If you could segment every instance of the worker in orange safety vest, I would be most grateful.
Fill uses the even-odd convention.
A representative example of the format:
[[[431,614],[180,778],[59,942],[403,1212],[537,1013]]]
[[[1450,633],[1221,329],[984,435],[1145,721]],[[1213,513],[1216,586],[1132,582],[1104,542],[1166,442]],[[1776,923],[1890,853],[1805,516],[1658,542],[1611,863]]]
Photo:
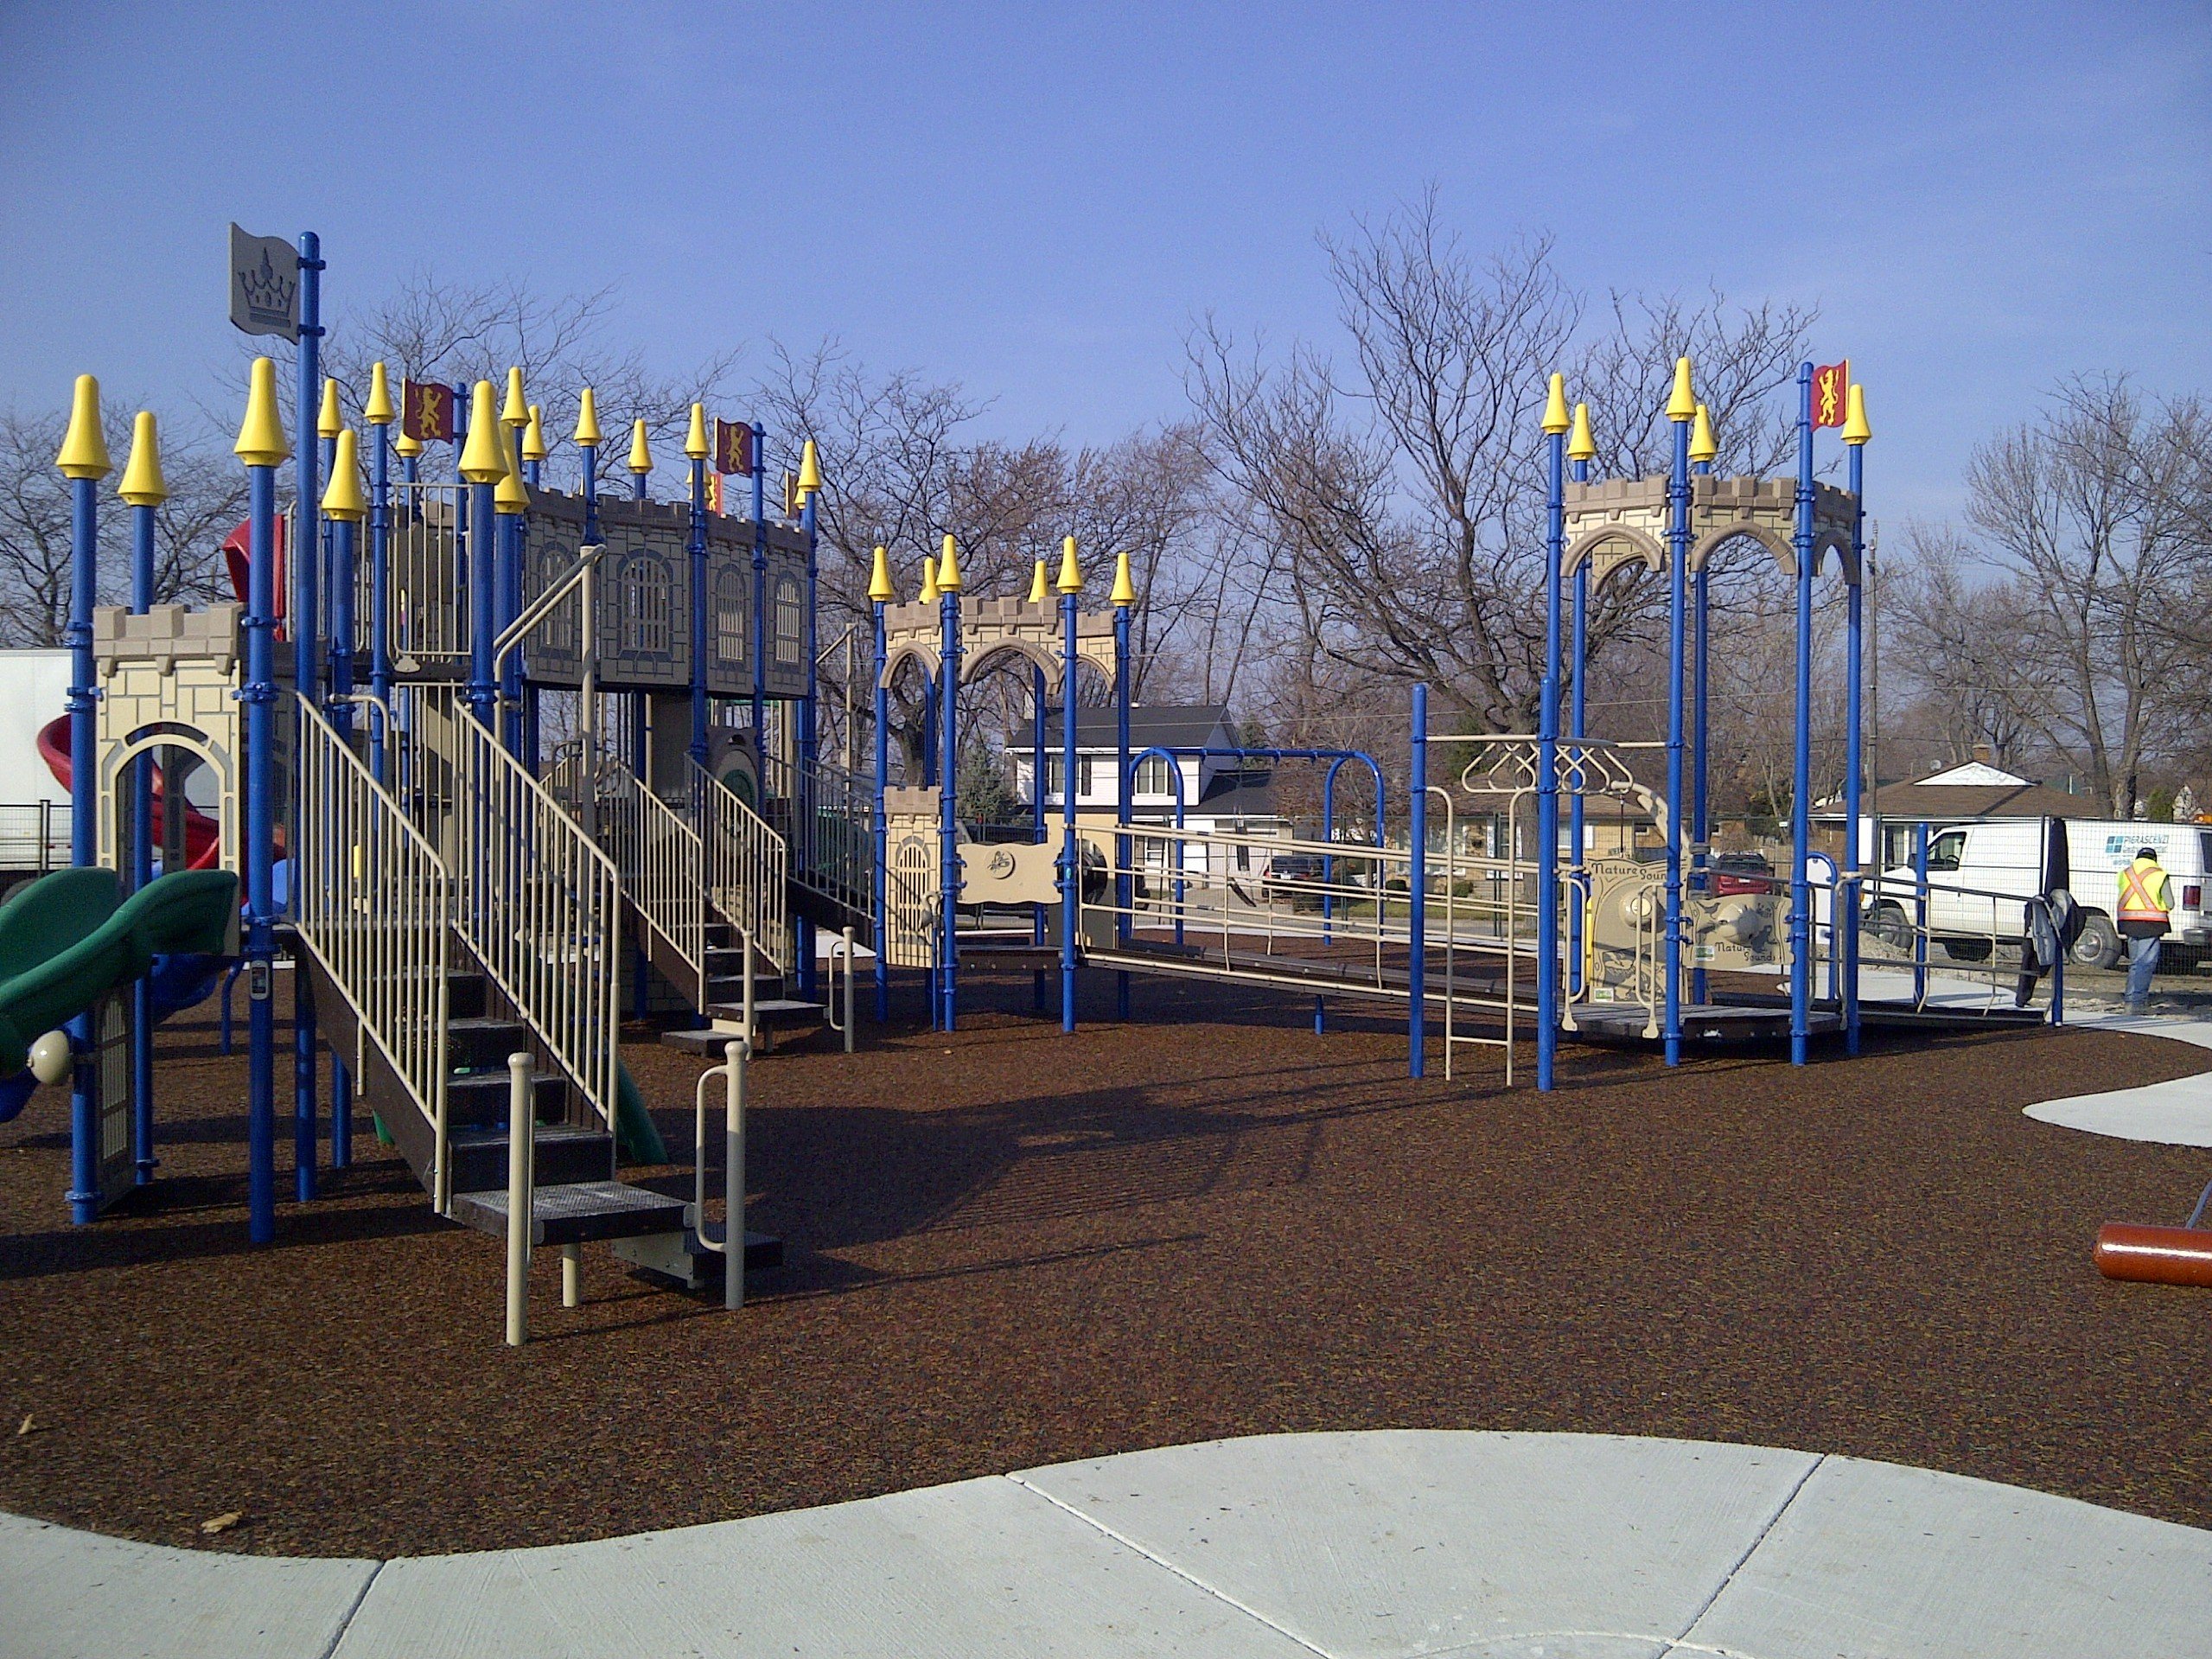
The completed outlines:
[[[2171,905],[2171,878],[2159,865],[2153,847],[2143,846],[2131,863],[2117,871],[2119,930],[2128,943],[2128,973],[2126,1003],[2127,1011],[2141,1013],[2147,1009],[2151,980],[2158,962],[2163,935],[2169,930]]]

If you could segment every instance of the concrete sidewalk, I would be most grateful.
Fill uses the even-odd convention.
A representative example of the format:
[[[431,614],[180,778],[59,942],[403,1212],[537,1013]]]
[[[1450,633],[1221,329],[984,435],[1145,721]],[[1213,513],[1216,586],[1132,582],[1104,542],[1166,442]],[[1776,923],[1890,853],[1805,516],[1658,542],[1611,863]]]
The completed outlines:
[[[2212,1147],[2212,1071],[2127,1089],[2107,1091],[2037,1103],[2025,1108],[2026,1114],[2037,1120],[2093,1133],[2171,1145]],[[2185,1017],[2097,1012],[2068,1019],[2069,1025],[2163,1038],[2212,1050],[2212,1021]],[[2207,1652],[2212,1652],[2212,1638],[2208,1638]]]
[[[1004,1656],[1456,1656],[1457,1659],[1653,1659],[1688,1653],[1789,1659],[1856,1656],[2200,1656],[2212,1650],[2212,1535],[2062,1498],[1895,1465],[1751,1447],[1610,1437],[1434,1431],[1258,1437],[1143,1452],[800,1511],[578,1545],[386,1562],[264,1560],[121,1542],[13,1518],[0,1519],[0,1656],[163,1656],[164,1659],[630,1659],[726,1655]]]

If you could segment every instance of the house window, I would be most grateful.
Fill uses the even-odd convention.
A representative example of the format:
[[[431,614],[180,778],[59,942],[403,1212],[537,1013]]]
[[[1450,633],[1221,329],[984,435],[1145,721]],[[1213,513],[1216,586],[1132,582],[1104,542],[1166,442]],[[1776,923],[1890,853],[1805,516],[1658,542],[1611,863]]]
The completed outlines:
[[[1079,756],[1078,765],[1078,799],[1094,794],[1094,759],[1090,755]]]
[[[1064,789],[1064,756],[1055,753],[1047,756],[1045,793],[1049,795],[1055,796],[1061,794]]]
[[[1134,793],[1138,794],[1162,795],[1171,793],[1169,760],[1165,756],[1152,755],[1141,757],[1135,767]]]
[[[779,667],[796,669],[801,665],[802,637],[802,597],[800,581],[794,577],[787,575],[778,579],[775,592],[775,660]]]
[[[657,558],[641,554],[634,556],[624,565],[622,585],[622,649],[624,654],[666,655],[671,648],[672,607],[671,583],[666,567]]]
[[[751,616],[747,598],[750,573],[738,568],[725,568],[717,574],[714,585],[717,657],[726,666],[742,666],[746,659]]]

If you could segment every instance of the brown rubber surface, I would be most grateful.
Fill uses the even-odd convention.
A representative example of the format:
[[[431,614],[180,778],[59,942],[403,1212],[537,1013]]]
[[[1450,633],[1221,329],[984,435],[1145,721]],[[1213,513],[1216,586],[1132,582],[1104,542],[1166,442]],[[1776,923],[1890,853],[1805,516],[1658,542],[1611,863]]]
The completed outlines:
[[[284,1204],[277,1247],[245,1243],[243,1061],[214,1059],[211,1020],[163,1035],[163,1182],[98,1227],[67,1226],[66,1101],[48,1090],[0,1133],[0,1509],[173,1544],[280,1553],[394,1554],[558,1541],[829,1502],[1081,1457],[1261,1431],[1408,1426],[1580,1430],[1763,1442],[1928,1465],[2212,1526],[2212,1436],[2201,1387],[2212,1295],[2101,1279],[2089,1258],[2101,1222],[2178,1222],[2206,1175],[2206,1154],[2079,1134],[2023,1118],[2029,1101],[2202,1069],[2197,1050],[2089,1031],[1896,1039],[1795,1073],[1772,1055],[1702,1058],[1672,1075],[1642,1052],[1571,1050],[1555,1094],[1501,1088],[1495,1050],[1464,1053],[1459,1081],[1406,1079],[1403,1037],[1369,1015],[1317,1039],[1304,999],[1140,979],[1134,1027],[1092,1024],[1071,1038],[1029,1014],[1026,974],[972,988],[968,1027],[949,1039],[902,1026],[851,1058],[804,1043],[755,1068],[749,1221],[788,1239],[793,1264],[740,1314],[648,1286],[588,1246],[585,1309],[561,1311],[556,1256],[535,1268],[532,1347],[502,1347],[500,1245],[436,1220],[402,1165],[363,1134],[357,1164],[314,1207]],[[641,1037],[627,1052],[673,1143],[687,1146],[693,1061]],[[1087,1015],[1108,1010],[1104,975],[1086,977]],[[196,1523],[234,1510],[245,1522],[209,1540]],[[289,1113],[289,1031],[278,1076]]]

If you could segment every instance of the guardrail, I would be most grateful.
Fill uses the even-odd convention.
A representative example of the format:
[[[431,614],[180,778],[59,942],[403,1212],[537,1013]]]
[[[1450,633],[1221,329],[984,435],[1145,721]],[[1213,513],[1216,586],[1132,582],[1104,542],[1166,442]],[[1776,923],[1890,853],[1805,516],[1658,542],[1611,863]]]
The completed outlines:
[[[450,881],[437,852],[392,796],[311,702],[299,699],[300,803],[296,872],[299,933],[435,1133],[434,1202],[443,1213],[450,1198],[446,1087],[449,1067],[446,1045]]]
[[[687,989],[694,1007],[704,1007],[706,997],[705,955],[708,889],[702,837],[681,814],[655,795],[629,768],[609,759],[598,765],[593,786],[599,842],[615,864],[624,893],[653,931],[664,939],[694,975]]]
[[[737,794],[693,761],[689,774],[698,835],[703,849],[705,902],[781,971],[790,968],[794,957],[787,892],[788,849],[784,839]]]
[[[800,885],[831,899],[865,919],[871,906],[874,852],[872,782],[832,763],[818,761],[813,767],[800,767],[771,754],[762,758],[765,818],[784,836],[789,850],[792,874]]]

